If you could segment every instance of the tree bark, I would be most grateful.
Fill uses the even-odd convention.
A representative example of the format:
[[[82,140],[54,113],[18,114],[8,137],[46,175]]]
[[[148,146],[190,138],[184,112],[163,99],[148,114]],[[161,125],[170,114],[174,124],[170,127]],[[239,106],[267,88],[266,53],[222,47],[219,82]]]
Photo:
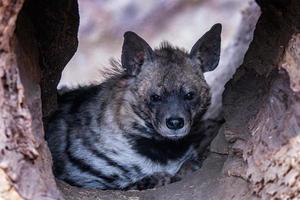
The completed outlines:
[[[226,86],[223,98],[226,122],[225,127],[225,135],[232,143],[232,147],[235,152],[232,156],[236,158],[240,157],[244,159],[244,170],[245,174],[240,173],[235,175],[242,177],[250,182],[251,187],[258,197],[262,199],[300,199],[300,170],[299,166],[300,160],[300,135],[300,72],[299,68],[300,64],[300,58],[299,54],[300,44],[300,2],[296,0],[284,1],[279,1],[257,0],[263,12],[257,24],[253,40],[247,53],[243,64],[235,74],[233,78]]]
[[[57,188],[52,172],[52,163],[50,153],[44,138],[41,97],[43,98],[45,117],[55,109],[56,101],[56,86],[59,80],[62,69],[74,53],[77,46],[77,34],[79,21],[77,3],[76,1],[57,1],[18,0],[14,1],[6,0],[0,0],[0,103],[0,199],[28,199],[32,200],[51,199],[64,199]]]

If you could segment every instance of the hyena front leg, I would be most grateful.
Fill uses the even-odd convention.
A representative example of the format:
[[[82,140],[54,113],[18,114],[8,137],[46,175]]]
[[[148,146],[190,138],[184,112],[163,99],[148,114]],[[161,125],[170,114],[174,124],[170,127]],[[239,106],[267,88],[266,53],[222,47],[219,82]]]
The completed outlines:
[[[130,185],[130,189],[140,190],[151,189],[156,187],[160,187],[168,184],[176,182],[181,180],[182,179],[178,176],[177,175],[173,176],[170,175],[165,173],[156,173],[152,175],[144,178],[131,186]]]
[[[202,121],[197,130],[190,138],[191,142],[194,144],[196,151],[196,155],[193,156],[190,160],[186,161],[177,174],[177,176],[182,177],[183,177],[201,168],[204,160],[205,160],[209,153],[209,151],[208,147],[212,141],[218,133],[221,126],[225,121],[221,113],[217,118],[213,119],[207,119],[203,121]]]

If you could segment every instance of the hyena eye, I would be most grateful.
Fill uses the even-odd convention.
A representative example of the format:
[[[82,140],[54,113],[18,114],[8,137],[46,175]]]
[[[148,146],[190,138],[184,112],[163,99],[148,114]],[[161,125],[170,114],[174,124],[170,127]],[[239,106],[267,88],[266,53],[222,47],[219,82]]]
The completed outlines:
[[[190,92],[186,94],[185,93],[184,99],[187,100],[193,100],[195,96],[195,93],[194,92]]]
[[[153,102],[157,102],[161,101],[161,96],[160,96],[156,94],[153,94],[150,96],[150,100]]]

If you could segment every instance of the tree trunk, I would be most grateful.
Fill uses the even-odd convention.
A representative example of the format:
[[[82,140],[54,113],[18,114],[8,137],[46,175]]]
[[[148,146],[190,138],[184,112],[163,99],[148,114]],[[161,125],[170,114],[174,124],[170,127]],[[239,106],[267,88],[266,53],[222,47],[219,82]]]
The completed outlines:
[[[300,1],[294,0],[285,1],[285,0],[277,1],[259,0],[258,2],[262,9],[262,15],[257,24],[253,40],[242,65],[235,74],[233,78],[226,86],[223,100],[226,120],[225,129],[225,136],[233,142],[232,145],[233,151],[236,152],[233,156],[243,158],[246,174],[238,174],[249,181],[252,189],[262,199],[300,199],[300,139],[300,50]]]
[[[52,163],[50,153],[44,139],[42,116],[41,95],[44,100],[43,105],[44,117],[55,108],[56,96],[56,86],[60,78],[61,71],[76,50],[77,45],[78,11],[76,1],[56,1],[18,0],[14,1],[8,0],[0,0],[0,75],[1,79],[0,86],[0,199],[63,199],[56,185],[51,169]],[[70,10],[71,15],[67,16]]]

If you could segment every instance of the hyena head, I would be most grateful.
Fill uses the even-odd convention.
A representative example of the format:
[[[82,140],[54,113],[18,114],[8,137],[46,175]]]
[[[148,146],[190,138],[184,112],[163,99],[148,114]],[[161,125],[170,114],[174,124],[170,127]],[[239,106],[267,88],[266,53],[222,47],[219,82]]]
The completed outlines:
[[[139,110],[138,112],[143,113],[146,124],[155,130],[155,134],[171,139],[178,139],[187,135],[190,131],[195,119],[199,119],[206,111],[210,103],[210,97],[209,87],[202,74],[216,68],[218,64],[220,55],[221,31],[221,24],[216,24],[196,42],[189,53],[181,49],[173,47],[167,43],[163,43],[160,48],[154,50],[140,37],[131,31],[124,34],[124,41],[121,62],[126,72],[132,79],[130,86],[130,96],[133,106]]]

